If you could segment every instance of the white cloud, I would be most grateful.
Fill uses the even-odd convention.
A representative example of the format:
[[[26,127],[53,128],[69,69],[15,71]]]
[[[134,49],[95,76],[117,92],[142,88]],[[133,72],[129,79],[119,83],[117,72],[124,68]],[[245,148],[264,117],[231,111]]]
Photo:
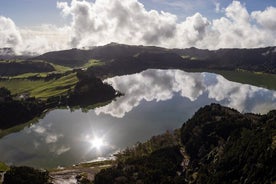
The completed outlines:
[[[222,48],[226,47],[237,48],[245,48],[260,47],[272,45],[276,45],[276,41],[273,34],[265,29],[259,28],[251,22],[251,18],[246,9],[244,5],[237,1],[233,1],[225,10],[226,17],[223,17],[219,19],[213,20],[212,25],[212,31],[208,32],[213,34],[211,36],[215,41],[208,42],[213,45],[213,48]]]
[[[22,40],[24,40],[24,42],[18,46],[18,51],[21,52],[34,52],[43,53],[49,51],[66,49],[70,47],[68,47],[68,43],[70,40],[70,36],[71,32],[70,27],[66,26],[66,27],[59,28],[53,25],[41,25],[41,26],[29,28],[22,28],[19,30],[21,34]]]
[[[226,16],[235,22],[242,24],[246,24],[249,23],[249,15],[245,7],[245,5],[243,5],[238,1],[233,1],[225,10],[225,12]]]
[[[74,47],[79,47],[99,45],[115,42],[130,44],[156,45],[166,47],[179,47],[183,48],[195,46],[194,47],[211,49],[226,48],[249,48],[276,45],[275,33],[276,27],[276,7],[269,7],[263,11],[255,11],[251,13],[247,11],[246,6],[238,1],[232,1],[227,8],[221,8],[217,2],[216,9],[225,15],[217,19],[209,20],[200,13],[197,13],[186,18],[186,20],[179,22],[175,14],[164,12],[159,12],[155,10],[146,10],[143,4],[136,0],[106,0],[88,1],[72,0],[71,3],[63,2],[58,2],[57,6],[61,11],[64,16],[70,16],[72,19],[71,24],[63,27],[58,27],[51,25],[44,25],[34,28],[18,28],[11,19],[4,17],[0,17],[0,45],[3,47],[13,47],[20,52],[27,51],[40,53],[52,50],[68,49]],[[179,1],[175,1],[179,7]]]
[[[8,18],[1,16],[0,17],[0,43],[1,47],[16,47],[17,45],[21,43],[22,39],[20,33],[17,28],[13,21],[9,18]]]
[[[71,4],[64,2],[58,2],[57,7],[61,9],[64,15],[72,15],[72,24],[73,34],[71,42],[72,46],[80,47],[90,45],[99,45],[111,42],[135,43],[154,44],[159,44],[163,41],[174,36],[176,24],[176,16],[169,13],[159,12],[152,10],[147,12],[143,5],[136,0],[99,0],[94,3],[90,3],[86,1],[82,1],[72,0]]]
[[[276,32],[276,8],[274,7],[269,7],[264,11],[255,11],[251,13],[252,17],[261,25],[266,29],[270,29],[272,31]]]
[[[90,3],[86,1],[81,1],[73,0],[71,4],[64,2],[57,4],[64,14],[73,16],[72,26],[73,36],[71,40],[73,46],[79,47],[93,45],[101,45],[111,42],[115,42],[131,44],[136,44],[155,45],[169,47],[180,47],[184,48],[193,46],[201,48],[215,49],[229,47],[258,47],[271,45],[275,45],[276,41],[273,34],[266,28],[274,21],[273,17],[275,8],[271,7],[262,12],[261,11],[249,14],[245,6],[238,1],[233,1],[229,6],[224,9],[225,16],[218,19],[210,20],[198,13],[186,18],[184,22],[177,22],[177,17],[173,14],[162,12],[158,12],[154,10],[147,11],[142,4],[135,0],[99,0],[94,3]],[[263,25],[263,27],[255,25],[252,19],[256,19],[259,24]],[[217,10],[220,8],[217,2]],[[173,1],[177,3],[181,1]]]
[[[0,15],[0,47],[10,47],[14,48],[17,53],[22,53],[26,52],[31,53],[41,53],[54,50],[58,50],[70,48],[68,44],[71,38],[67,36],[70,35],[70,27],[66,26],[61,28],[59,28],[53,25],[42,25],[37,27],[25,28],[20,28],[16,27],[15,23],[9,18],[4,17]]]
[[[198,45],[204,39],[206,35],[206,31],[210,23],[207,19],[208,18],[203,17],[200,13],[196,13],[196,14],[190,17],[187,17],[185,21],[177,25],[177,34],[174,41],[178,40],[179,41],[174,43],[178,43],[177,47],[182,47],[185,45],[189,47],[192,46]]]

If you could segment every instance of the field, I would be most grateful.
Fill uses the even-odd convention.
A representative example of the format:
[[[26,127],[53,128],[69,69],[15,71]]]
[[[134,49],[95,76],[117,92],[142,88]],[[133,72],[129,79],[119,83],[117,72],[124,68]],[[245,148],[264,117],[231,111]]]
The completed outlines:
[[[44,100],[52,96],[56,96],[64,94],[70,89],[73,89],[78,80],[76,76],[76,73],[72,73],[68,75],[60,78],[56,80],[45,81],[43,80],[37,80],[33,81],[24,79],[16,79],[6,80],[0,81],[0,87],[5,87],[10,90],[13,95],[26,93],[33,97],[39,98]]]
[[[87,68],[89,68],[90,67],[104,65],[104,63],[99,60],[91,59],[82,67]]]

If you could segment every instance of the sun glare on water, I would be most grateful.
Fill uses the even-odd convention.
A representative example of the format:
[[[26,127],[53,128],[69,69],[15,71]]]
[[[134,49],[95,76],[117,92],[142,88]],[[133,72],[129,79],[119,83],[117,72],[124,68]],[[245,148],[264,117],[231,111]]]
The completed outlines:
[[[94,138],[90,141],[91,145],[92,148],[96,148],[98,150],[102,149],[100,148],[104,146],[104,140],[102,138],[96,137]]]

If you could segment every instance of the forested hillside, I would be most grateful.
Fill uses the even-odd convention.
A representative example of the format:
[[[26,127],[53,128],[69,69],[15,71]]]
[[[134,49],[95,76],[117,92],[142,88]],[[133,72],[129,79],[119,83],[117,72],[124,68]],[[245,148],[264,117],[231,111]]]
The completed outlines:
[[[155,141],[155,145],[159,145],[160,149],[153,149],[151,153],[149,143],[154,143],[153,140],[126,151],[119,155],[120,161],[115,167],[103,170],[95,176],[95,184],[110,183],[208,183],[212,184],[229,183],[271,183],[276,182],[276,170],[275,166],[276,160],[276,111],[272,111],[266,115],[242,114],[235,110],[221,106],[216,103],[198,110],[192,118],[185,123],[181,129],[181,144],[173,141],[169,144],[165,141],[165,147],[160,145],[162,137],[158,137],[160,141]],[[162,136],[169,137],[166,133]]]

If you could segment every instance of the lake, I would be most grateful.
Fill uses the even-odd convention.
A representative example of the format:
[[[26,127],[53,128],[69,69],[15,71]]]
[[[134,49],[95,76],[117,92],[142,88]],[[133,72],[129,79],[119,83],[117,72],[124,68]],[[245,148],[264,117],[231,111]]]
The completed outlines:
[[[51,168],[59,166],[67,166],[81,162],[108,157],[114,153],[138,142],[142,142],[148,139],[152,136],[181,127],[183,123],[193,115],[200,107],[213,103],[219,103],[223,105],[237,109],[241,112],[266,113],[273,109],[276,109],[276,91],[269,90],[249,85],[232,82],[225,79],[222,76],[210,73],[189,73],[179,70],[147,70],[137,74],[122,76],[104,80],[125,95],[119,97],[108,105],[84,112],[80,110],[76,110],[72,112],[68,109],[60,110],[53,110],[35,124],[30,125],[19,132],[8,135],[0,139],[0,152],[1,156],[0,160],[9,164],[34,166],[35,167]]]

